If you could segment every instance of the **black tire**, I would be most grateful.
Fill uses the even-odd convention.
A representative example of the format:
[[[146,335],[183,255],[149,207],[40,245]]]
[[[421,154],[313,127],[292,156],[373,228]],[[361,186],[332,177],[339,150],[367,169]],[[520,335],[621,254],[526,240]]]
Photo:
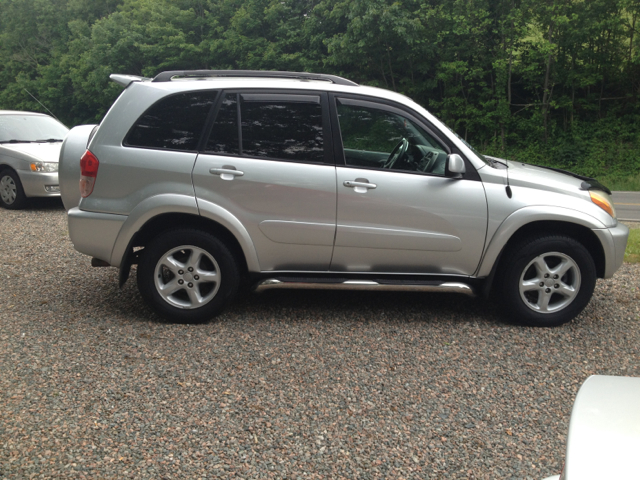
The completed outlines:
[[[16,210],[22,208],[26,205],[27,199],[20,180],[16,172],[10,169],[6,168],[0,172],[0,204],[3,208]]]
[[[168,320],[180,323],[201,323],[209,320],[221,312],[237,292],[240,281],[238,263],[231,252],[218,238],[201,230],[189,229],[178,229],[165,232],[154,239],[144,250],[138,267],[137,282],[140,293],[148,305],[159,315]],[[161,292],[163,286],[165,291]]]
[[[589,302],[594,291],[597,275],[594,261],[587,249],[573,238],[561,235],[545,235],[521,241],[506,252],[501,262],[499,289],[500,297],[509,321],[536,327],[554,327],[569,322],[579,314]]]

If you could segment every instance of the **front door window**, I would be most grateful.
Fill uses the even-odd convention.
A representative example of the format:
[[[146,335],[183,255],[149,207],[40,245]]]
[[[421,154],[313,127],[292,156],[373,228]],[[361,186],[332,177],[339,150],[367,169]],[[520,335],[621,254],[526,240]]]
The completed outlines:
[[[339,101],[337,107],[346,165],[351,166],[430,174],[444,176],[447,153],[436,139],[413,121],[395,112],[371,107],[356,103],[348,104],[349,100]]]

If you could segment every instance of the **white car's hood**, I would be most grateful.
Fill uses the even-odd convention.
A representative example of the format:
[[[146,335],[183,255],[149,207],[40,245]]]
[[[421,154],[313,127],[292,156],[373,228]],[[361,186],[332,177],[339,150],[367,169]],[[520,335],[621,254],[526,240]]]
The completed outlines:
[[[54,143],[30,143],[0,144],[3,154],[17,158],[27,158],[47,162],[58,162],[62,142],[56,142]]]
[[[638,479],[640,472],[640,462],[637,456],[640,451],[640,378],[605,376],[592,376],[580,387],[571,415],[567,445],[565,476],[566,480]]]

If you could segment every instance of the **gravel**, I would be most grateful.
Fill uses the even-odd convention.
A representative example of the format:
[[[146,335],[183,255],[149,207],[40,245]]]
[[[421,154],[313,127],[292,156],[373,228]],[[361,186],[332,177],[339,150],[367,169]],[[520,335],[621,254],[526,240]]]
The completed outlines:
[[[613,279],[598,282],[594,298],[580,318],[557,329],[526,328],[505,323],[488,302],[453,294],[281,291],[245,295],[213,322],[196,326],[163,323],[142,303],[132,278],[121,291],[117,286],[117,269],[90,267],[90,259],[76,252],[68,238],[65,212],[59,202],[42,201],[21,212],[0,210],[0,269],[0,478],[321,478],[540,479],[561,471],[569,416],[577,389],[590,374],[640,376],[640,265],[624,265]]]

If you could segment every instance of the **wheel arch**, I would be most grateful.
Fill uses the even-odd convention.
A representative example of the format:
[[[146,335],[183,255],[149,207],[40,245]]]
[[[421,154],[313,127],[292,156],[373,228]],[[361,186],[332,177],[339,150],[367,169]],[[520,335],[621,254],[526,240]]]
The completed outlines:
[[[594,261],[596,272],[598,278],[604,278],[606,269],[606,258],[603,246],[593,230],[583,225],[566,221],[556,220],[540,220],[528,223],[521,226],[515,231],[503,246],[493,264],[484,286],[484,294],[488,297],[494,282],[494,278],[501,265],[506,253],[525,238],[535,235],[565,235],[570,237],[580,243],[587,249]]]
[[[0,162],[0,172],[7,170],[10,170],[17,174],[17,170],[11,165],[8,163],[6,163]]]
[[[9,163],[0,163],[0,173],[7,171],[11,172],[17,176],[21,183],[22,183],[22,178],[21,178],[17,167],[16,166]]]
[[[6,172],[15,175],[17,183],[16,187],[17,189],[17,196],[14,202],[11,205],[13,206],[7,206],[6,208],[16,209],[20,209],[24,207],[28,197],[24,189],[23,180],[20,175],[18,169],[14,166],[10,164],[6,163],[0,163],[0,174],[4,174]],[[22,195],[22,200],[19,199]]]
[[[131,265],[137,264],[141,252],[153,238],[166,231],[181,228],[198,229],[213,234],[224,242],[238,260],[242,273],[255,270],[257,263],[257,257],[252,244],[243,246],[234,233],[226,226],[212,218],[190,213],[180,213],[172,212],[159,214],[147,220],[131,238],[120,264],[119,284],[122,287],[128,278]]]

